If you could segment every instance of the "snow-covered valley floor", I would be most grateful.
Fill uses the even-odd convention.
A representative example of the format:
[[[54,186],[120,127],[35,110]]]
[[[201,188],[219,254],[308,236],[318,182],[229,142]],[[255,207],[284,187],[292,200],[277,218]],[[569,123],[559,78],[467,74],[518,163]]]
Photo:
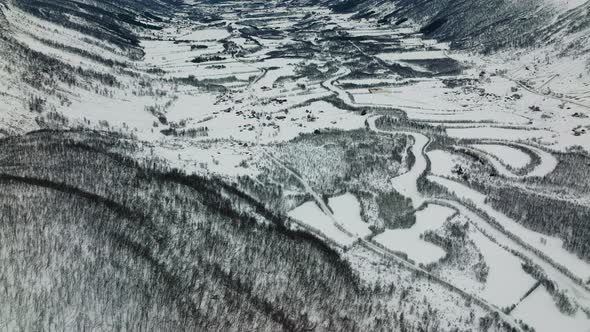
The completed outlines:
[[[47,22],[14,8],[4,13],[17,41],[37,52],[58,58],[71,65],[116,77],[120,84],[103,89],[90,83],[77,86],[59,83],[43,103],[45,110],[34,115],[28,98],[43,93],[17,80],[5,67],[0,67],[0,133],[7,136],[42,129],[87,128],[118,133],[139,143],[141,150],[132,157],[145,161],[155,161],[190,174],[220,177],[268,200],[288,221],[291,228],[313,234],[340,251],[367,283],[415,275],[433,295],[428,306],[437,307],[449,321],[470,310],[459,306],[460,301],[476,304],[478,314],[491,313],[516,330],[526,324],[541,332],[550,332],[559,327],[571,332],[590,332],[590,260],[563,238],[577,232],[567,226],[544,229],[523,221],[530,215],[500,205],[495,189],[516,188],[536,199],[548,199],[585,204],[590,201],[590,192],[559,181],[574,171],[568,153],[587,156],[590,151],[590,106],[580,82],[588,82],[588,72],[569,83],[558,79],[534,85],[534,79],[516,70],[538,59],[511,59],[503,64],[494,57],[449,50],[449,45],[425,38],[410,21],[397,28],[385,27],[375,19],[353,19],[349,14],[336,14],[323,7],[217,6],[211,1],[187,1],[187,11],[159,24],[159,29],[142,32],[139,44],[143,56],[131,59],[106,41],[90,39],[70,29]],[[352,131],[367,139],[358,145],[370,152],[360,155],[333,142],[321,142],[323,136]],[[76,57],[57,44],[75,46],[113,61],[125,62],[126,71],[102,64],[106,60],[90,60],[81,51]],[[281,148],[304,141],[318,157],[305,159],[305,154],[280,155]],[[379,150],[373,139],[403,139],[407,145],[394,152]],[[221,18],[214,22],[202,22],[187,16],[193,6],[204,12],[215,12]],[[383,158],[397,168],[389,174],[377,166]],[[56,125],[43,115],[56,113],[68,120]],[[394,46],[380,49],[382,38]],[[399,282],[412,289],[411,281]],[[564,301],[573,309],[564,311]]]

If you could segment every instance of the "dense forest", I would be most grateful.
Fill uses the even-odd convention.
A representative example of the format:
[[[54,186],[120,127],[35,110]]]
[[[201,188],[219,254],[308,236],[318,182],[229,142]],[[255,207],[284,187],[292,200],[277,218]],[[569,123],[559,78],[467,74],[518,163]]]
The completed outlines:
[[[564,240],[564,247],[590,262],[590,208],[583,201],[563,199],[563,194],[582,197],[590,188],[590,183],[588,175],[588,167],[590,159],[587,155],[579,153],[558,154],[559,163],[555,170],[545,178],[528,180],[528,185],[532,187],[537,186],[544,188],[549,188],[555,192],[561,194],[551,196],[543,193],[543,191],[536,192],[510,186],[496,186],[486,189],[490,193],[489,200],[492,205],[499,210],[504,212],[527,227],[545,234],[556,235]]]
[[[269,212],[267,220],[245,195],[237,194],[235,188],[218,180],[185,175],[173,170],[143,166],[122,155],[118,151],[134,151],[134,145],[113,134],[41,131],[24,136],[3,139],[0,144],[1,217],[0,292],[3,299],[0,311],[4,328],[23,330],[85,330],[93,328],[115,330],[286,330],[293,331],[316,330],[352,331],[377,330],[435,331],[436,319],[427,315],[421,323],[406,324],[402,317],[379,303],[391,300],[391,287],[372,288],[364,285],[335,251],[310,235],[290,230],[281,223],[282,218]]]

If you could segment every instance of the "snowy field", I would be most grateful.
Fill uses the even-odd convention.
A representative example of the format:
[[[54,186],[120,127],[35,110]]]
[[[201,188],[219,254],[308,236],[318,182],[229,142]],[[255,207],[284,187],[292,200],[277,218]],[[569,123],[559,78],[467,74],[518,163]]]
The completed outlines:
[[[421,239],[421,235],[426,231],[440,229],[446,220],[454,214],[454,210],[440,205],[429,204],[424,208],[416,213],[416,223],[408,229],[386,229],[383,233],[376,236],[374,240],[389,249],[394,251],[406,253],[408,257],[417,263],[426,264],[436,262],[445,256],[445,251],[440,247]]]
[[[490,155],[494,158],[499,159],[502,163],[515,169],[523,168],[527,166],[531,161],[530,156],[524,152],[516,148],[504,145],[484,144],[475,144],[470,146],[474,148],[485,152]]]
[[[362,220],[361,213],[361,205],[357,198],[352,193],[346,193],[342,195],[330,198],[328,202],[329,207],[332,209],[334,218],[342,224],[346,230],[360,237],[364,237],[372,233],[368,226],[370,226]]]
[[[461,158],[447,151],[443,150],[432,150],[427,152],[427,156],[431,163],[430,174],[446,177],[454,177],[455,175],[453,171],[456,165],[461,165]]]
[[[289,212],[288,216],[303,223],[311,228],[316,230],[321,234],[339,244],[343,246],[349,246],[354,240],[354,238],[350,237],[336,227],[333,221],[330,217],[323,213],[321,209],[313,201],[309,201],[294,209]]]
[[[393,61],[408,60],[418,60],[439,59],[447,57],[444,52],[440,51],[414,51],[412,52],[388,53],[379,54],[376,56],[385,61],[390,61],[395,62]]]
[[[505,250],[478,231],[474,231],[468,235],[474,242],[482,254],[486,263],[490,269],[486,279],[484,288],[479,294],[490,302],[500,307],[507,307],[517,303],[524,294],[533,286],[536,281],[522,269],[522,260]]]
[[[588,320],[581,311],[577,311],[577,313],[572,316],[565,315],[559,311],[555,304],[554,300],[547,291],[544,286],[540,286],[529,296],[516,307],[512,314],[513,316],[525,321],[539,332],[570,331],[579,331],[583,332],[590,331],[590,327],[588,324]]]
[[[476,127],[472,128],[450,128],[446,130],[449,136],[462,139],[474,139],[495,140],[518,141],[524,141],[528,140],[545,142],[551,144],[554,140],[555,134],[549,131],[540,129],[532,129],[528,130],[522,129],[516,129],[497,127]]]

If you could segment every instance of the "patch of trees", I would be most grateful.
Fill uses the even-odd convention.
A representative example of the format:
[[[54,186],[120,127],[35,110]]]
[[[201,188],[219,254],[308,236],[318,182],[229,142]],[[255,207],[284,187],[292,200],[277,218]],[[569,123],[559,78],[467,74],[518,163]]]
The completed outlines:
[[[123,13],[119,13],[117,16],[118,19],[126,23],[143,28],[153,30],[162,30],[162,27],[154,25],[152,25],[137,21],[134,16],[127,14]]]
[[[35,38],[44,44],[54,48],[63,50],[67,52],[79,55],[83,57],[104,65],[111,67],[117,66],[122,68],[126,68],[128,67],[127,63],[119,61],[106,58],[99,55],[95,53],[82,49],[62,44],[52,40]]]
[[[431,72],[437,75],[457,75],[461,73],[463,69],[461,63],[453,59],[447,58],[440,59],[414,60],[406,60],[406,62],[420,66],[426,68]]]
[[[547,278],[547,276],[540,266],[530,261],[526,260],[522,265],[523,270],[537,280],[537,283],[521,298],[523,299],[527,297],[539,287],[541,286],[545,288],[547,292],[551,295],[558,309],[563,313],[567,315],[574,315],[578,309],[578,307],[566,294],[563,290],[559,290],[553,281]]]
[[[182,129],[172,128],[173,127],[161,130],[161,133],[167,136],[184,137],[196,138],[197,137],[204,137],[208,136],[208,128],[206,127],[200,127],[194,128]]]
[[[346,0],[344,1],[338,2],[338,3],[330,7],[336,12],[352,12],[356,7],[359,3],[359,1],[355,0]]]
[[[153,14],[149,12],[145,12],[144,11],[143,16],[151,20],[158,22],[163,22],[163,19],[160,17]]]
[[[382,116],[375,121],[376,127],[382,130],[395,130],[408,129],[416,131],[427,132],[438,135],[438,139],[442,140],[447,138],[445,132],[444,128],[440,126],[435,126],[425,123],[409,120],[405,117],[400,117]]]
[[[215,61],[220,61],[225,60],[225,57],[224,57],[217,55],[209,55],[205,56],[198,56],[192,59],[191,62],[194,63],[201,63]]]
[[[62,114],[54,111],[39,116],[35,118],[36,122],[40,128],[55,129],[62,129],[66,127],[69,123],[69,119]]]
[[[434,32],[445,24],[448,20],[445,18],[438,18],[431,21],[431,22],[424,26],[420,29],[420,32],[426,34],[426,35],[430,34]]]
[[[28,105],[29,111],[33,112],[42,113],[44,110],[47,102],[46,98],[41,97],[37,96],[30,96],[28,101]]]
[[[391,192],[381,193],[377,196],[376,200],[378,205],[379,217],[385,222],[384,226],[389,229],[410,228],[415,224],[416,220],[411,199],[407,198],[400,194],[392,190]]]
[[[218,92],[223,93],[227,91],[227,89],[223,84],[222,86],[223,81],[219,82],[205,79],[201,80],[197,78],[193,75],[188,75],[190,76],[180,78],[176,77],[170,80],[172,82],[178,84],[185,85],[189,85],[201,88],[205,91],[214,92]]]
[[[207,49],[208,47],[207,45],[203,45],[199,44],[197,45],[191,45],[190,49],[193,50],[203,49]]]

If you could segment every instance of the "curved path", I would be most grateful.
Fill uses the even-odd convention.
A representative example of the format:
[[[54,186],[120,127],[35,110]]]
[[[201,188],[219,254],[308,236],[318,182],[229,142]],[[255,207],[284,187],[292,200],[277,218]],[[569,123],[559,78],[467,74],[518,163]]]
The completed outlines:
[[[510,147],[517,147],[528,151],[532,154],[535,154],[539,159],[539,163],[533,167],[530,171],[525,174],[515,174],[513,170],[506,166],[499,156],[483,150],[475,146],[467,145],[454,146],[455,149],[464,149],[480,155],[488,161],[499,174],[507,178],[519,180],[532,177],[544,177],[551,173],[557,166],[558,160],[552,154],[541,149],[527,144],[512,142],[485,140],[478,144],[489,145],[504,145]]]
[[[417,187],[417,179],[424,174],[428,166],[428,162],[426,154],[426,150],[431,141],[430,138],[420,133],[407,131],[399,131],[393,132],[377,129],[375,122],[379,117],[377,116],[371,116],[367,121],[369,128],[376,132],[389,135],[398,134],[410,136],[414,139],[414,143],[412,146],[411,151],[415,158],[414,164],[410,170],[392,179],[391,183],[396,191],[406,197],[411,199],[415,210],[425,202]]]

